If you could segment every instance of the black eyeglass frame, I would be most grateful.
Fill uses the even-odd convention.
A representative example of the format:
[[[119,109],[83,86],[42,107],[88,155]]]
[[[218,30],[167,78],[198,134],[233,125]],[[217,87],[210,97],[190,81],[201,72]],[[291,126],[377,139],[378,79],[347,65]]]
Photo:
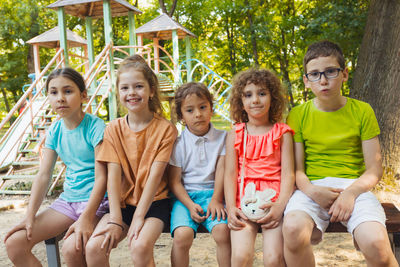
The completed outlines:
[[[315,71],[315,72],[306,73],[305,75],[307,79],[311,82],[316,82],[321,80],[322,75],[324,75],[326,79],[332,79],[337,78],[340,72],[344,70],[343,68],[330,68],[322,72]],[[337,71],[337,75],[333,77],[328,77],[325,72],[329,70],[335,70]],[[309,76],[312,73],[319,73],[319,78],[314,80],[310,79]]]

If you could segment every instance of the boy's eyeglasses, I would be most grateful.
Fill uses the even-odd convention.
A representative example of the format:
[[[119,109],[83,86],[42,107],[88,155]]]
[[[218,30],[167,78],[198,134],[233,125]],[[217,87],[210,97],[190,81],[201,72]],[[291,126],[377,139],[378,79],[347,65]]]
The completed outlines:
[[[320,80],[322,76],[323,75],[324,75],[326,79],[332,79],[338,77],[340,71],[344,71],[343,70],[342,68],[331,68],[321,72],[312,72],[305,74],[305,75],[310,82],[316,82]]]

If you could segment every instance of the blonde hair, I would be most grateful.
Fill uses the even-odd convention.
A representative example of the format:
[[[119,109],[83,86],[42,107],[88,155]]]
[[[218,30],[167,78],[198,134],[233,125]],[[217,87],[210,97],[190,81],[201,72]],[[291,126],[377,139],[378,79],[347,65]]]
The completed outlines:
[[[117,73],[116,87],[118,88],[120,80],[120,75],[125,72],[131,69],[141,72],[149,84],[151,92],[153,95],[149,100],[148,104],[149,106],[149,110],[163,116],[163,110],[161,102],[159,86],[158,79],[156,75],[153,71],[147,64],[145,60],[139,55],[134,55],[124,59],[121,63]]]
[[[286,106],[286,100],[284,96],[281,82],[276,75],[269,71],[264,69],[248,69],[250,70],[243,71],[235,75],[229,99],[231,119],[236,123],[248,122],[248,116],[243,105],[242,100],[244,89],[248,84],[252,84],[263,87],[268,90],[271,96],[271,105],[269,111],[269,119],[270,123],[275,123],[281,121],[283,112]]]

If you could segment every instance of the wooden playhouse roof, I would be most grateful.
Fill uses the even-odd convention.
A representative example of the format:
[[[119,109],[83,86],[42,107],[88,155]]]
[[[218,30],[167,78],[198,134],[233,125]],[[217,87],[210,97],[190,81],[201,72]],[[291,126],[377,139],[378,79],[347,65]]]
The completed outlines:
[[[60,38],[59,27],[57,26],[27,41],[27,43],[32,44],[38,44],[43,47],[50,48],[55,48],[60,47]],[[68,47],[80,47],[85,46],[87,45],[87,41],[85,39],[68,29],[67,30],[67,43]]]
[[[197,37],[197,36],[167,15],[168,14],[163,14],[159,16],[136,29],[136,34],[142,36],[147,39],[158,38],[162,40],[172,40],[172,30],[177,30],[178,38],[182,38],[186,36]]]
[[[47,6],[47,7],[52,9],[56,9],[63,6],[66,13],[78,17],[84,17],[89,16],[95,19],[103,18],[103,0],[59,0],[57,1]],[[128,11],[132,11],[136,14],[141,14],[141,11],[124,0],[110,0],[111,10],[112,17],[126,16],[128,15]]]

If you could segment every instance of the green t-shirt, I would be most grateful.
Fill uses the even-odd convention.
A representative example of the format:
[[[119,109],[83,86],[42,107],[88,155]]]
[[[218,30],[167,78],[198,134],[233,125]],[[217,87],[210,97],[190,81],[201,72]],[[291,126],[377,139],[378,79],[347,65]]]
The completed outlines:
[[[367,140],[379,135],[380,131],[374,112],[369,104],[355,99],[348,98],[345,106],[338,110],[333,112],[326,112],[318,110],[315,106],[312,100],[293,108],[289,114],[287,121],[288,125],[295,131],[294,142],[303,142],[305,155],[305,168],[306,174],[310,180],[315,180],[327,177],[357,178],[365,171],[365,167],[362,148],[362,141]]]

